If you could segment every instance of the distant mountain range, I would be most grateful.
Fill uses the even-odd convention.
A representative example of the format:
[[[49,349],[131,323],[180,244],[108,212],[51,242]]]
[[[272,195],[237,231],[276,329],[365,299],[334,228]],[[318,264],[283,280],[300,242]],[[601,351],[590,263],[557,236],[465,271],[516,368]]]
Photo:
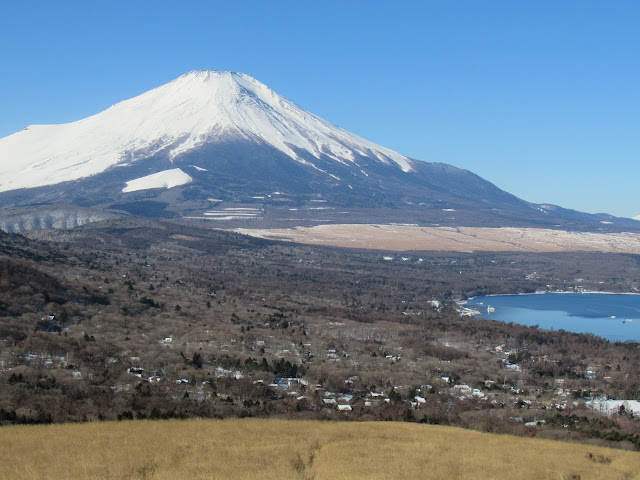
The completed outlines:
[[[446,164],[418,161],[377,145],[333,125],[284,98],[246,74],[205,70],[190,72],[165,85],[118,104],[94,116],[64,125],[35,125],[0,140],[0,228],[10,231],[57,226],[73,226],[112,216],[131,215],[172,219],[221,227],[262,227],[348,223],[408,223],[427,226],[547,227],[577,230],[640,231],[640,222],[602,214],[591,215],[550,205],[531,204],[503,191],[473,173]]]

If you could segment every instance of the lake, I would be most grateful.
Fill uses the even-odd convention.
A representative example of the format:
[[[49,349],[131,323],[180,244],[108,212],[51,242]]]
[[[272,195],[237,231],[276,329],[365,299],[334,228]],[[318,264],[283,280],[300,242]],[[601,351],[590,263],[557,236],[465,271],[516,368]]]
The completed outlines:
[[[477,317],[531,326],[536,325],[543,329],[560,330],[583,333],[590,333],[614,341],[622,341],[631,340],[640,342],[640,295],[608,294],[572,294],[551,293],[547,294],[489,296],[470,299],[467,303],[468,307],[481,312]]]

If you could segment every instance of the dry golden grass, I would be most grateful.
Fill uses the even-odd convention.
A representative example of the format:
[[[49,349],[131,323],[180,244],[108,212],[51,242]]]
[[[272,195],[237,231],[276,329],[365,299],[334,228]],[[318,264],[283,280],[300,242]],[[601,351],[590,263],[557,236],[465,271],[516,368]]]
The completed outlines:
[[[479,433],[455,428],[401,423],[345,423],[247,419],[231,420],[147,421],[4,427],[0,429],[0,478],[5,479],[303,479],[379,479],[402,478],[456,479],[610,479],[640,479],[640,453],[558,442]]]
[[[339,224],[313,226],[285,229],[236,229],[237,232],[261,238],[285,240],[306,244],[395,251],[418,251],[422,250],[467,252],[486,251],[544,252],[587,251],[618,253],[640,253],[640,235],[633,233],[586,233],[534,228],[425,227],[398,225]]]

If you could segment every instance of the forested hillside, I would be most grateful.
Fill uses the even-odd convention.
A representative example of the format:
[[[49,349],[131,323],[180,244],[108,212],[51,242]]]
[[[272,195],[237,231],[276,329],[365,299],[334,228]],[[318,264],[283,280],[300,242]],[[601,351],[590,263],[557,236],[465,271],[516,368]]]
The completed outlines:
[[[472,295],[574,288],[578,277],[582,286],[596,290],[630,291],[640,285],[638,256],[585,253],[546,254],[417,252],[402,254],[302,246],[254,239],[225,232],[189,228],[169,223],[134,220],[110,220],[71,230],[32,233],[30,238],[0,233],[0,419],[3,424],[197,417],[273,417],[349,420],[402,420],[554,438],[566,438],[638,449],[640,427],[629,411],[607,416],[587,406],[594,397],[640,400],[640,348],[636,342],[614,343],[589,335],[543,330],[459,316],[457,301]]]

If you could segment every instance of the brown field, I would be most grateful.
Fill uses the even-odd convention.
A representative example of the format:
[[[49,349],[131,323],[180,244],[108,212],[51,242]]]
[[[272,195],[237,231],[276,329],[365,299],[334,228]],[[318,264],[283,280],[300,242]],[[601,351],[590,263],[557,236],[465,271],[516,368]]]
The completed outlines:
[[[201,239],[195,237],[179,234],[174,234],[176,235],[171,235],[169,238],[177,240],[192,241],[197,241]]]
[[[557,230],[529,228],[427,227],[395,225],[343,224],[341,225],[322,225],[311,227],[298,227],[290,229],[240,229],[234,230],[240,233],[262,238],[293,241],[298,243],[368,249],[399,251],[441,251],[472,252],[476,251],[555,252],[579,251],[640,254],[640,235],[631,233],[586,233]]]
[[[452,479],[609,479],[640,479],[640,453],[560,442],[481,433],[449,427],[387,422],[383,423],[352,423],[245,419],[238,420],[139,421],[4,427],[0,428],[0,478],[7,479],[255,479],[368,479],[409,478]]]

